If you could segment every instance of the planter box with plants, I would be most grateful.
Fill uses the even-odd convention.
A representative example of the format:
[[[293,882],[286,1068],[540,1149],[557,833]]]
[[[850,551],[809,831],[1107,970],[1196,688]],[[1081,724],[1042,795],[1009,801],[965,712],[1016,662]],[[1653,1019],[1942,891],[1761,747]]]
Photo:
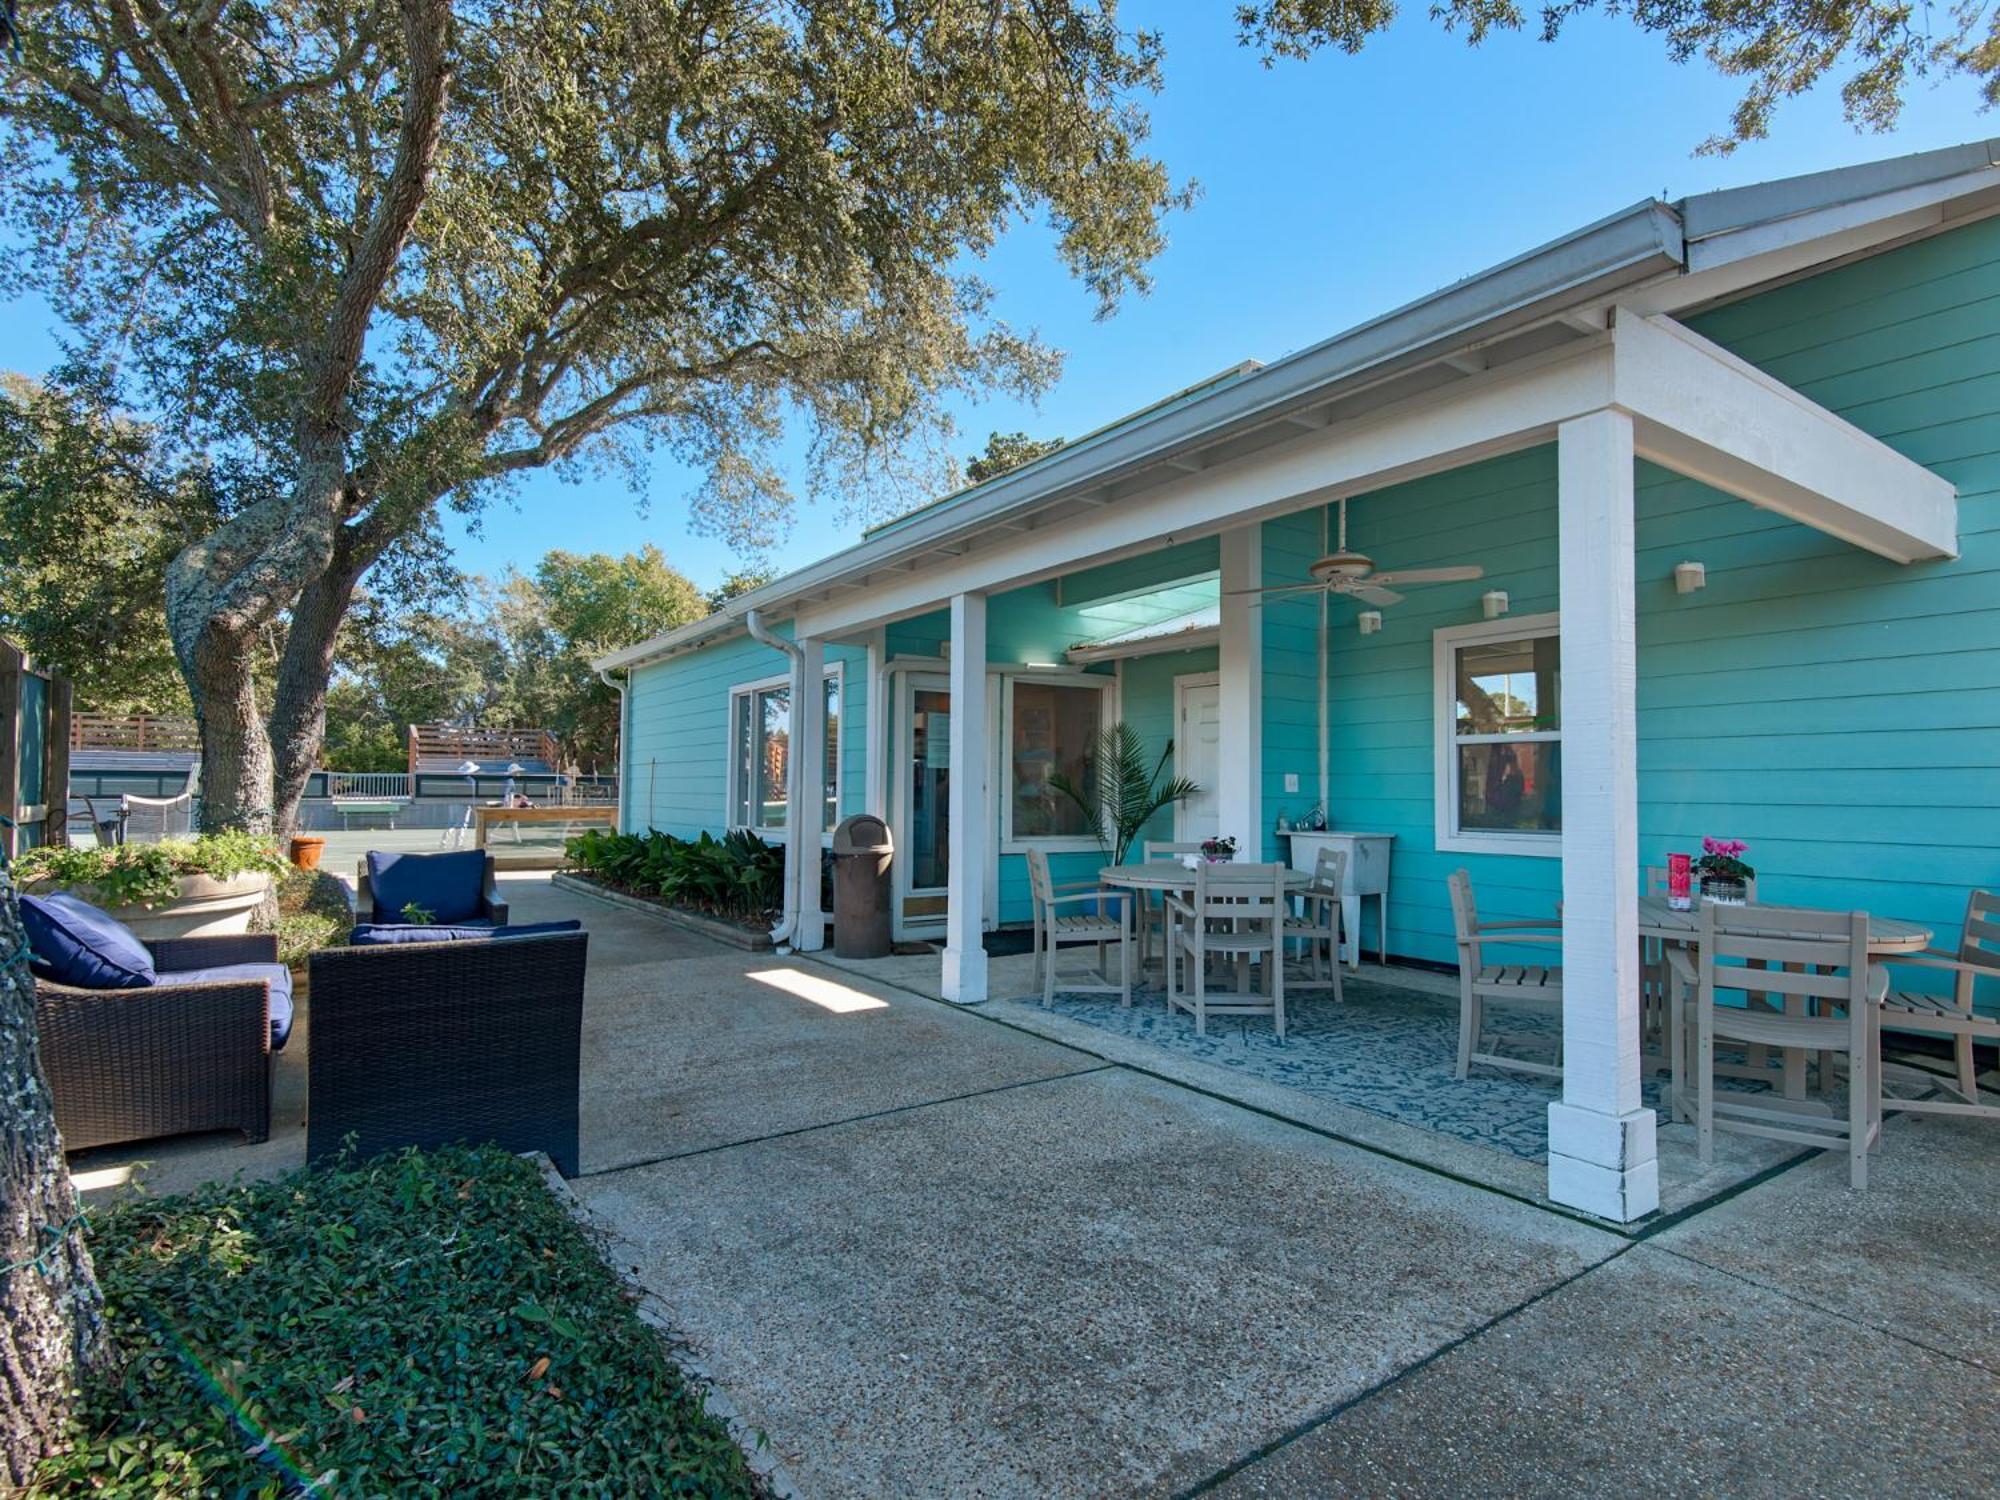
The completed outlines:
[[[227,832],[156,843],[88,848],[44,845],[22,855],[17,863],[20,885],[32,894],[65,889],[104,910],[143,939],[244,933],[276,876],[289,868],[272,841],[242,832]]]
[[[760,933],[771,925],[780,904],[785,852],[742,829],[718,839],[706,833],[691,841],[654,831],[643,835],[591,829],[567,841],[565,873],[601,888],[679,912],[697,915],[746,932]]]

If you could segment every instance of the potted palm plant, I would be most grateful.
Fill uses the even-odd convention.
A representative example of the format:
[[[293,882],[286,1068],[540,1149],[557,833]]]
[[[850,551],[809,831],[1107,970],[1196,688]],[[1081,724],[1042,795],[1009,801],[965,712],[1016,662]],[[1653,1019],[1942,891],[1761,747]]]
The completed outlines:
[[[1123,864],[1131,847],[1155,814],[1201,790],[1194,782],[1182,777],[1166,777],[1165,770],[1174,747],[1170,739],[1150,770],[1140,734],[1131,725],[1121,720],[1102,731],[1096,750],[1094,785],[1081,789],[1063,772],[1053,772],[1046,784],[1059,795],[1066,797],[1083,810],[1111,864]]]

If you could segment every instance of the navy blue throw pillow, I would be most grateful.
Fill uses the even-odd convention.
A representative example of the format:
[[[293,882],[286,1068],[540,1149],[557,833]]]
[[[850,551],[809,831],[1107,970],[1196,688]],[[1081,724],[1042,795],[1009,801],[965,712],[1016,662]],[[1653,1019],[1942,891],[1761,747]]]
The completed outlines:
[[[19,904],[31,951],[32,971],[59,984],[80,988],[117,989],[146,987],[155,983],[156,973],[151,954],[131,931],[106,913],[65,891],[43,896],[22,894]]]

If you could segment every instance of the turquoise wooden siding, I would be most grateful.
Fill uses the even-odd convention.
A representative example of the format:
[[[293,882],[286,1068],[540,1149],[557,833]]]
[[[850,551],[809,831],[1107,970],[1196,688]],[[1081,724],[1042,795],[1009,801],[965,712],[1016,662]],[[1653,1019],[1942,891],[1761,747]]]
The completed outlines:
[[[2000,317],[2000,222],[1984,222],[1707,313],[1696,328],[1958,485],[1962,558],[1902,568],[1647,464],[1636,475],[1641,857],[1653,863],[1711,833],[1746,838],[1768,899],[1869,909],[1926,922],[1953,943],[1969,887],[2000,884]],[[1557,609],[1555,452],[1548,446],[1354,499],[1349,542],[1391,569],[1479,561],[1488,577],[1474,583],[1413,588],[1372,638],[1357,632],[1358,603],[1330,600],[1325,645],[1331,816],[1337,827],[1395,833],[1391,950],[1440,962],[1453,958],[1445,876],[1462,863],[1474,871],[1483,908],[1497,915],[1549,915],[1560,892],[1560,860],[1439,853],[1434,846],[1432,630],[1478,621],[1480,593],[1505,588],[1515,617]],[[778,654],[739,640],[634,673],[629,778],[636,820],[684,833],[721,825],[728,687],[782,670]],[[990,655],[997,661],[1059,661],[1069,644],[1138,623],[1129,612],[1185,606],[1170,586],[1217,566],[1212,541],[1122,561],[990,600]],[[1309,595],[1264,606],[1263,846],[1278,815],[1300,817],[1319,799],[1320,604]],[[1215,668],[1209,651],[1129,660],[1121,672],[1123,712],[1156,747],[1172,732],[1172,677]],[[1263,526],[1265,582],[1302,580],[1331,520],[1315,510]],[[843,806],[858,806],[865,760],[862,652],[829,648],[848,663]],[[950,631],[942,610],[889,628],[891,654],[933,655]],[[1025,862],[1000,857],[1000,919],[1027,920]],[[1670,575],[1682,559],[1706,563],[1707,589],[1677,596]],[[1058,878],[1087,875],[1097,855],[1061,855]],[[1124,603],[1144,589],[1165,590],[1143,606]]]
[[[788,672],[786,656],[745,636],[637,668],[631,674],[625,798],[626,827],[640,831],[654,828],[683,838],[727,827],[728,719],[731,688]],[[867,673],[863,649],[830,645],[825,653],[829,666],[839,662],[843,671],[842,723],[839,729],[841,814],[859,810],[865,790]]]
[[[1962,557],[1903,568],[1650,465],[1640,465],[1637,495],[1639,786],[1642,858],[1653,863],[1711,833],[1746,838],[1766,899],[1876,910],[1929,923],[1952,944],[1970,886],[2000,884],[2000,592],[2000,224],[1988,221],[1708,313],[1695,328],[1958,485]],[[1354,606],[1336,603],[1330,657],[1333,812],[1340,827],[1395,832],[1391,950],[1441,961],[1452,957],[1444,875],[1462,863],[1474,872],[1483,908],[1510,915],[1547,915],[1558,893],[1560,861],[1437,853],[1433,847],[1431,630],[1478,619],[1478,593],[1504,587],[1518,616],[1557,608],[1555,452],[1548,447],[1360,498],[1349,508],[1352,543],[1394,568],[1479,560],[1489,572],[1481,583],[1414,589],[1372,638],[1353,629]],[[1674,594],[1670,571],[1682,559],[1705,562],[1709,585],[1690,597]]]
[[[1120,674],[1122,717],[1137,729],[1149,752],[1149,764],[1157,764],[1157,757],[1178,732],[1174,716],[1174,681],[1177,677],[1217,673],[1219,651],[1209,648],[1133,658],[1124,663]],[[1173,810],[1169,808],[1156,815],[1147,825],[1129,858],[1142,859],[1144,841],[1172,841],[1175,831]],[[1180,773],[1173,759],[1169,759],[1165,775],[1169,777]]]

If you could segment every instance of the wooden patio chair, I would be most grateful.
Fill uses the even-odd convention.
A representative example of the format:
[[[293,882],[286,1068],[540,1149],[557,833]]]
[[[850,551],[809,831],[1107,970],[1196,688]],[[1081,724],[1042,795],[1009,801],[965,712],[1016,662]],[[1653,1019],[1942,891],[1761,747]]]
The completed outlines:
[[[1702,905],[1696,957],[1677,946],[1667,952],[1675,977],[1675,1010],[1691,998],[1694,1011],[1692,1028],[1683,1028],[1678,1015],[1669,1024],[1677,1041],[1692,1029],[1692,1063],[1681,1045],[1674,1048],[1675,1115],[1692,1106],[1700,1161],[1712,1163],[1715,1129],[1820,1147],[1847,1146],[1851,1187],[1866,1187],[1868,1152],[1879,1137],[1881,1117],[1879,1000],[1888,975],[1868,962],[1868,914],[1753,905],[1734,907]],[[1717,1092],[1715,1050],[1718,1041],[1846,1057],[1848,1101],[1845,1120],[1808,1101],[1787,1100],[1775,1092]],[[1717,996],[1734,992],[1745,1003],[1721,1003]],[[1691,1102],[1686,1074],[1693,1073]]]
[[[1065,981],[1061,987],[1072,993],[1118,993],[1122,1007],[1131,1005],[1132,949],[1131,914],[1132,892],[1103,889],[1094,883],[1076,882],[1059,887],[1052,881],[1046,851],[1031,847],[1025,852],[1030,875],[1035,967],[1045,1008],[1052,1005],[1056,987],[1056,967],[1060,947],[1090,944],[1099,949],[1098,967],[1089,983]],[[1113,944],[1119,949],[1119,982],[1110,982],[1104,950]]]
[[[1283,950],[1288,867],[1282,864],[1222,865],[1203,863],[1194,868],[1191,896],[1169,895],[1166,900],[1167,928],[1166,978],[1168,1010],[1185,1010],[1194,1016],[1196,1035],[1205,1035],[1208,1014],[1271,1015],[1277,1037],[1282,1041],[1286,1033]],[[1243,989],[1211,993],[1208,982],[1208,960],[1213,957],[1231,961]],[[1248,987],[1247,965],[1261,955],[1269,992],[1260,996]],[[1192,990],[1182,990],[1176,980],[1184,967],[1192,972]]]
[[[1482,923],[1478,914],[1469,873],[1461,868],[1448,877],[1459,960],[1461,1010],[1459,1043],[1454,1076],[1465,1079],[1473,1063],[1546,1077],[1562,1077],[1562,1044],[1558,1035],[1552,1064],[1497,1052],[1496,1047],[1505,1038],[1497,1035],[1485,1046],[1485,1007],[1490,1001],[1554,1013],[1560,1022],[1563,987],[1561,964],[1490,963],[1485,945],[1546,944],[1561,948],[1561,920],[1535,919]]]
[[[1336,1002],[1344,1003],[1340,947],[1343,925],[1342,891],[1345,883],[1346,855],[1343,850],[1321,847],[1317,853],[1312,882],[1296,894],[1301,909],[1285,921],[1284,935],[1287,942],[1304,941],[1310,984],[1331,988]],[[1326,972],[1322,970],[1322,954],[1326,960]]]
[[[1159,934],[1164,963],[1166,924],[1164,893],[1140,892],[1135,906],[1134,921],[1138,944],[1138,960],[1143,974],[1146,964],[1150,962],[1153,936]],[[1199,854],[1202,848],[1200,841],[1145,841],[1142,845],[1143,860],[1147,863],[1171,860],[1185,854]]]
[[[1949,1038],[1954,1049],[1955,1081],[1925,1078],[1959,1095],[1956,1099],[1895,1099],[1895,1108],[1912,1113],[1955,1114],[2000,1119],[2000,1098],[1985,1099],[1980,1091],[1974,1048],[1978,1041],[2000,1044],[2000,1015],[1979,1013],[1975,1007],[1980,980],[2000,990],[2000,891],[1974,890],[1969,897],[1959,948],[1955,954],[1936,950],[1904,955],[1885,955],[1877,962],[1886,969],[1906,967],[1953,975],[1950,993],[1906,990],[1890,987],[1883,1002],[1880,1020],[1882,1029]]]

